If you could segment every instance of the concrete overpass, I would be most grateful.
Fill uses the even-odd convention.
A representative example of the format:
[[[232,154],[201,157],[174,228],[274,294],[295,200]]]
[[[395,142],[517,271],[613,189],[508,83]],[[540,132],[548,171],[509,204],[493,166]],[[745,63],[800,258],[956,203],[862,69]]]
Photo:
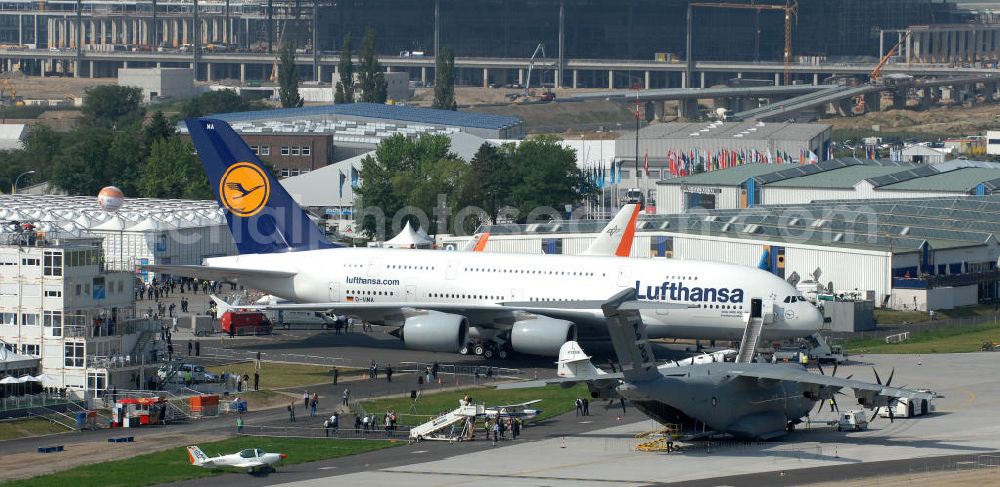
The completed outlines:
[[[277,54],[245,52],[184,52],[177,50],[158,52],[132,52],[65,49],[55,50],[15,48],[0,48],[0,68],[11,69],[15,64],[28,74],[60,72],[76,76],[115,77],[117,68],[164,65],[171,66],[196,67],[198,79],[209,81],[223,77],[237,79],[244,82],[254,77],[248,73],[248,68],[256,74],[256,79],[266,79],[261,73],[269,73]],[[685,64],[640,60],[566,59],[562,71],[570,73],[571,82],[565,83],[556,76],[554,84],[558,87],[577,88],[584,87],[595,88],[602,82],[608,88],[640,86],[644,89],[706,87],[730,78],[749,74],[771,78],[780,86],[784,64],[776,62],[696,62],[693,71],[698,78],[694,84],[685,78]],[[455,58],[460,78],[466,84],[481,84],[513,82],[523,85],[530,60],[525,58]],[[875,63],[820,63],[816,64],[793,64],[790,69],[798,82],[819,85],[824,77],[831,75],[867,75]],[[959,67],[937,64],[888,64],[883,71],[883,76],[896,73],[924,76],[982,75],[1000,73],[997,69],[981,67]],[[378,60],[388,70],[406,70],[425,83],[433,80],[434,57],[407,57],[383,56]],[[335,53],[305,53],[298,56],[297,63],[302,66],[311,66],[313,80],[330,81],[340,57]],[[555,58],[536,61],[534,71],[555,73],[558,67]],[[531,84],[538,85],[537,78]]]
[[[893,96],[893,104],[895,108],[905,108],[907,92],[915,90],[922,91],[924,100],[929,103],[935,99],[936,89],[944,86],[957,87],[969,87],[970,92],[978,85],[983,85],[985,94],[995,94],[1000,77],[986,76],[954,77],[945,79],[925,80],[917,79],[890,84],[866,85],[855,87],[833,87],[772,103],[766,106],[733,114],[732,119],[743,120],[780,121],[790,119],[807,110],[813,110],[832,105],[839,105],[843,115],[851,115],[850,106],[844,107],[843,102],[849,102],[859,96],[864,97],[866,110],[879,110],[882,92],[891,92]]]

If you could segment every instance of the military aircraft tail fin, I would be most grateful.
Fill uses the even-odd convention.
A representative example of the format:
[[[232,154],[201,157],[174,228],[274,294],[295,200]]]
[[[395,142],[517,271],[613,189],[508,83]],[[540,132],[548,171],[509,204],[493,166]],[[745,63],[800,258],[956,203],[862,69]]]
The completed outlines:
[[[192,465],[201,466],[207,459],[208,461],[208,456],[197,446],[188,446],[187,449],[189,455],[189,459]]]
[[[560,348],[557,372],[558,377],[565,378],[586,378],[605,375],[607,373],[593,365],[590,359],[585,353],[576,341],[568,341]]]
[[[606,320],[613,347],[621,367],[621,371],[626,382],[640,382],[660,377],[646,331],[639,312],[639,307],[635,306],[636,298],[636,291],[632,287],[620,292],[608,300],[602,307]]]

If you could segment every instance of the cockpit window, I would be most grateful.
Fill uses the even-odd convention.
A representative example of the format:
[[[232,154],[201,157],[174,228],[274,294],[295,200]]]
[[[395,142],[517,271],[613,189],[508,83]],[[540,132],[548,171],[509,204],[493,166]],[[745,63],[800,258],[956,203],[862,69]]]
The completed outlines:
[[[248,449],[241,451],[239,455],[243,458],[252,458],[256,456],[254,450],[252,449]]]

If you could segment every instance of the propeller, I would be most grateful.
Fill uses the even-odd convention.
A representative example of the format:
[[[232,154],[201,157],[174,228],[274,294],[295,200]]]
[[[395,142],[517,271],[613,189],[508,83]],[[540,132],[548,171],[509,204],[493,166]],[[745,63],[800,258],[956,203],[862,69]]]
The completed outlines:
[[[892,368],[890,374],[888,378],[884,385],[886,387],[890,387],[894,376],[894,368]],[[893,408],[887,405],[888,414],[889,414],[890,423],[894,423],[894,413]],[[882,406],[878,406],[880,407],[875,408],[874,412],[869,422],[872,422],[878,415],[880,411]],[[883,385],[883,384],[877,371],[873,366],[873,371],[875,375],[876,380],[879,385]]]
[[[835,396],[831,396],[828,403],[829,405],[829,412],[835,411],[839,412],[839,406],[836,401]],[[825,376],[825,372],[822,367],[820,362],[818,360],[816,363],[818,369],[821,374]],[[838,365],[835,361],[834,368],[831,374],[831,377],[835,377],[838,369]],[[824,402],[821,400],[817,408],[817,413],[821,412]],[[848,376],[847,380],[848,379],[853,376]]]

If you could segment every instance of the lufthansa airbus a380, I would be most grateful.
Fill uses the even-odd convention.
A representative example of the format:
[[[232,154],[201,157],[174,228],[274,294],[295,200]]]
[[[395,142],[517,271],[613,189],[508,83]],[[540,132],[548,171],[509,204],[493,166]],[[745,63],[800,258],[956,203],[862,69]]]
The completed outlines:
[[[240,255],[206,259],[203,266],[164,265],[146,266],[148,270],[176,276],[237,280],[242,284],[297,303],[270,307],[291,310],[331,310],[377,323],[400,326],[399,334],[409,349],[454,352],[464,348],[471,336],[487,344],[501,357],[512,351],[555,356],[564,342],[580,337],[597,339],[609,336],[601,309],[554,309],[542,303],[554,301],[601,301],[626,288],[635,288],[640,301],[667,303],[641,311],[651,337],[740,340],[752,311],[764,320],[763,339],[805,337],[819,330],[823,317],[793,286],[771,273],[748,267],[700,261],[628,259],[616,256],[537,255],[341,247],[331,244],[272,176],[262,166],[250,149],[225,122],[211,119],[190,119],[185,122],[227,219]],[[631,245],[635,214],[622,239]]]

